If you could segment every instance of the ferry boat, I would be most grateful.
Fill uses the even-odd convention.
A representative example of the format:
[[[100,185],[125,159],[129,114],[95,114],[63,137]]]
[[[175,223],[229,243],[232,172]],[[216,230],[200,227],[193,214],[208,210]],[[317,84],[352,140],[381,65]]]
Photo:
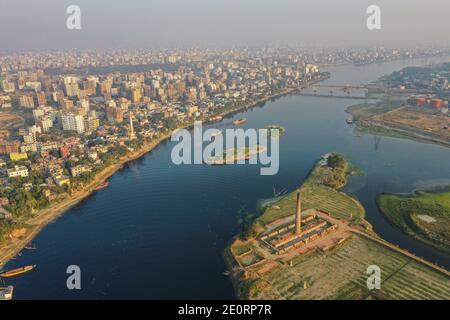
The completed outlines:
[[[246,123],[246,118],[242,118],[238,119],[234,121],[233,122],[234,125],[240,125]]]
[[[96,187],[94,190],[96,191],[104,189],[108,187],[109,187],[109,182],[106,181]]]
[[[14,288],[13,286],[9,286],[7,287],[0,287],[0,301],[8,300],[12,300],[13,298],[13,292]]]
[[[28,265],[30,266],[26,266],[11,270],[0,273],[0,277],[7,278],[14,277],[28,272],[31,271],[36,268],[36,265]]]

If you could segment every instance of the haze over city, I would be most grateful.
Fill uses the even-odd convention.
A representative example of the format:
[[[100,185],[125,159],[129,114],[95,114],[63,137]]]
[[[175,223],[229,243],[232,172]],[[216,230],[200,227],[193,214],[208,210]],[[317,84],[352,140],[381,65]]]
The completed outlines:
[[[202,0],[171,0],[89,1],[85,0],[67,1],[42,0],[38,1],[24,0],[12,1],[0,0],[0,41],[8,46],[2,46],[2,51],[80,48],[141,48],[195,46],[255,46],[266,45],[337,46],[406,46],[417,45],[417,39],[423,45],[448,45],[450,22],[447,15],[450,10],[450,2],[446,0],[434,0],[431,7],[429,1],[417,0],[386,1],[348,0],[335,1],[327,0],[276,1],[266,0],[220,0],[216,1]],[[382,30],[369,31],[366,27],[366,8],[373,3],[381,7]],[[67,18],[66,7],[75,4],[81,8],[82,30],[67,30],[65,22]]]

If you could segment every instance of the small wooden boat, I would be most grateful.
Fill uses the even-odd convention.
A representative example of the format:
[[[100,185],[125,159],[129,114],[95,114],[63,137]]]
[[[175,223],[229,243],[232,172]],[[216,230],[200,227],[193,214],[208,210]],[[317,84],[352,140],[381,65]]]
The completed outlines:
[[[0,287],[0,301],[5,300],[12,300],[13,298],[13,292],[14,288],[13,286],[9,286],[7,287]]]
[[[26,266],[18,268],[0,273],[0,277],[7,278],[14,277],[28,272],[31,271],[36,268],[36,265],[28,265],[30,266]]]
[[[238,119],[234,121],[233,122],[234,125],[240,125],[246,123],[246,118],[242,118]]]
[[[96,191],[104,189],[108,187],[109,186],[109,182],[105,181],[105,182],[97,186],[94,190]]]
[[[30,243],[28,244],[24,247],[24,248],[28,250],[35,250],[37,249],[36,246]]]

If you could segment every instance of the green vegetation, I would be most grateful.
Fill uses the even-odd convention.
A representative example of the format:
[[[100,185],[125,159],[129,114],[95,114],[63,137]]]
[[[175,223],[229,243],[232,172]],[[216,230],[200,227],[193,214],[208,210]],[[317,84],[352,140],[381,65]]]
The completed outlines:
[[[277,130],[273,132],[275,133],[274,135],[275,137],[279,137],[285,134],[285,128],[281,126],[277,125],[270,125],[265,128],[266,129],[268,130],[268,136],[270,136],[272,135],[272,131],[275,130]]]
[[[6,219],[0,218],[0,244],[3,244],[7,239],[7,235],[15,229],[22,226],[22,225],[14,221]]]
[[[432,246],[450,253],[450,191],[438,193],[424,192],[408,196],[389,194],[381,194],[377,200],[378,205],[382,213],[386,216],[388,220],[411,236]]]
[[[393,97],[388,96],[384,96],[382,100],[372,103],[366,103],[353,105],[346,108],[346,112],[352,115],[354,121],[359,124],[363,121],[371,118],[376,115],[382,114],[387,112],[398,108],[406,102],[406,98],[397,96]]]
[[[333,216],[343,219],[349,220],[355,223],[361,222],[365,215],[365,210],[357,200],[338,190],[346,185],[350,167],[347,161],[339,154],[330,154],[328,158],[324,158],[316,165],[303,185],[300,189],[302,193],[302,206],[303,210],[314,208],[329,213]],[[266,224],[278,219],[292,215],[295,211],[296,195],[296,191],[294,191],[266,210],[262,216],[257,220]]]

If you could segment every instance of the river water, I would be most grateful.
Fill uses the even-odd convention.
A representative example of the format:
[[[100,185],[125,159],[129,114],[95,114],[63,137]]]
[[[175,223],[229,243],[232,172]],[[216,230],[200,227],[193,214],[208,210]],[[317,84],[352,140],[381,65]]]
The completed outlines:
[[[214,126],[219,128],[232,127],[233,119],[244,117],[248,119],[243,128],[261,128],[271,124],[285,126],[286,132],[280,141],[280,169],[278,175],[261,177],[258,165],[235,165],[221,166],[191,165],[177,166],[171,163],[170,154],[174,143],[166,142],[157,147],[154,151],[127,165],[110,179],[110,187],[96,193],[73,208],[43,230],[33,241],[38,250],[26,251],[6,265],[5,269],[37,263],[37,270],[7,282],[15,286],[15,299],[107,299],[126,298],[149,299],[222,299],[235,298],[229,278],[223,274],[226,269],[222,254],[225,247],[240,230],[239,220],[243,211],[253,211],[261,200],[273,197],[274,190],[292,190],[301,184],[316,161],[322,154],[332,151],[340,152],[365,172],[365,176],[351,178],[346,191],[358,197],[367,210],[367,218],[382,237],[422,257],[450,268],[449,256],[427,247],[408,237],[388,223],[379,212],[375,203],[375,196],[381,192],[411,192],[417,188],[439,184],[450,184],[450,149],[435,145],[395,138],[377,137],[367,134],[356,137],[351,126],[346,124],[345,107],[362,101],[356,100],[288,95],[236,115]],[[410,65],[423,65],[440,61],[450,61],[449,59],[420,59],[359,66],[339,66],[327,68],[333,75],[324,84],[358,85],[374,81],[380,76]],[[82,276],[82,289],[70,291],[66,286],[66,268],[70,265],[80,265]]]

